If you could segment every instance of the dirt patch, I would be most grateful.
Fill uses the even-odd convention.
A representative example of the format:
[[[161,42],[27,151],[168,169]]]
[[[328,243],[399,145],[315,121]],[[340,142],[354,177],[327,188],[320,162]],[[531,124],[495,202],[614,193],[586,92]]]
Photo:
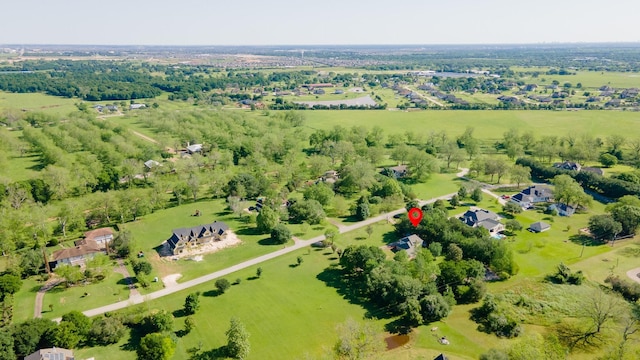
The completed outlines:
[[[640,283],[640,268],[636,268],[631,270],[630,269],[627,273],[627,276],[634,281]]]
[[[183,275],[179,274],[172,274],[162,278],[162,281],[165,287],[170,287],[175,286],[178,284],[177,281]]]
[[[397,334],[399,335],[394,335],[386,337],[385,340],[387,346],[387,350],[392,350],[402,346],[404,346],[409,343],[411,339],[409,335],[403,335]]]

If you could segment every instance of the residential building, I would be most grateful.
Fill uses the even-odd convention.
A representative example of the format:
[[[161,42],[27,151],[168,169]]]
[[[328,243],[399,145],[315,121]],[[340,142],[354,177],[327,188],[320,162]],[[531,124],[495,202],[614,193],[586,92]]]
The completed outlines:
[[[216,221],[210,224],[200,225],[189,228],[174,229],[171,237],[167,241],[170,250],[173,255],[177,255],[181,253],[186,249],[202,245],[210,242],[223,240],[226,238],[229,228],[227,224],[223,222]]]
[[[49,348],[41,349],[25,357],[24,356],[24,360],[74,360],[75,358],[72,350],[61,348],[57,348]]]
[[[406,251],[410,258],[415,257],[418,250],[423,247],[423,240],[417,235],[414,234],[409,236],[402,238],[395,242],[389,244],[389,248],[394,252],[402,251]]]
[[[532,206],[537,203],[547,202],[551,202],[553,198],[553,194],[550,188],[546,186],[542,185],[535,185],[527,188],[512,197],[511,200],[517,203],[524,208],[528,208]]]
[[[87,240],[83,240],[77,245],[71,248],[60,249],[52,254],[50,263],[52,268],[54,268],[60,265],[83,266],[85,265],[86,260],[91,259],[97,254],[102,253],[106,253],[105,249],[97,244],[94,240]]]
[[[531,224],[528,230],[532,232],[539,233],[549,230],[551,227],[548,223],[540,221]]]
[[[505,229],[503,224],[500,221],[500,216],[488,210],[482,209],[477,209],[475,210],[469,210],[463,214],[463,215],[460,219],[469,226],[476,227],[483,227],[488,230],[490,234],[496,234]]]
[[[107,244],[111,242],[114,238],[114,233],[112,228],[106,227],[105,228],[101,228],[89,231],[84,233],[84,241],[94,241],[101,248],[106,248]]]

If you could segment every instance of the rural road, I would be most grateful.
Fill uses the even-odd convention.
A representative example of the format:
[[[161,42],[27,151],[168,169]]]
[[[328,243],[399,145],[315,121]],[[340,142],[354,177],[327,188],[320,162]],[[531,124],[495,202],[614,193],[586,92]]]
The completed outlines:
[[[325,239],[325,235],[320,235],[311,239],[295,241],[294,245],[242,262],[232,266],[191,280],[144,295],[133,295],[127,300],[88,310],[82,312],[88,316],[94,316],[108,312],[114,311],[155,299],[205,283],[230,274],[278,257],[309,246],[314,243]],[[339,233],[344,233],[368,226],[377,222],[386,220],[397,214],[406,213],[406,208],[401,208],[372,218],[349,225],[345,225],[339,228]],[[444,200],[449,198],[456,193],[452,193],[424,201],[418,201],[421,206],[425,204],[432,203],[440,199]],[[467,174],[468,169],[462,169],[456,176],[461,177]],[[60,322],[59,318],[53,320]]]

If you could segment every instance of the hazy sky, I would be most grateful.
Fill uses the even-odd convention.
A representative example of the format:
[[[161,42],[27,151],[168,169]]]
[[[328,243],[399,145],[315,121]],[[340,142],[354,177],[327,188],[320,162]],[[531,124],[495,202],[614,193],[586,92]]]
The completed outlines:
[[[76,0],[17,0],[4,2],[0,9],[0,44],[112,44],[187,45],[348,44],[458,44],[576,42],[640,42],[639,14],[640,0],[437,0],[399,0],[393,1],[371,0],[183,0],[179,1],[157,0],[112,0],[106,1]]]

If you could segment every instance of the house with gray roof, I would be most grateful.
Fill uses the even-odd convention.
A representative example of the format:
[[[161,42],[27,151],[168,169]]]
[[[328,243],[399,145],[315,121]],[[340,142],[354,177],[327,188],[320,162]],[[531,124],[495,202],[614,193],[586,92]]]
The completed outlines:
[[[531,224],[528,230],[532,232],[539,233],[549,230],[551,227],[548,223],[540,221]]]
[[[229,228],[227,224],[223,222],[216,221],[210,224],[200,225],[194,227],[174,229],[170,238],[166,241],[170,250],[173,255],[177,255],[181,253],[186,249],[199,246],[208,243],[215,241],[220,241],[226,238]]]
[[[533,206],[533,204],[545,202],[551,202],[553,199],[553,195],[552,191],[549,187],[542,185],[534,185],[525,189],[511,198],[511,200],[519,204],[521,207],[526,208]]]
[[[400,239],[397,241],[389,244],[389,248],[394,252],[402,251],[406,251],[410,258],[415,257],[416,253],[419,249],[423,247],[423,240],[417,235],[414,234]]]
[[[501,231],[505,229],[503,224],[500,221],[500,216],[497,214],[488,210],[482,209],[477,209],[475,210],[469,210],[463,214],[463,215],[460,219],[467,225],[473,227],[482,227],[488,230],[490,234],[496,234]]]

